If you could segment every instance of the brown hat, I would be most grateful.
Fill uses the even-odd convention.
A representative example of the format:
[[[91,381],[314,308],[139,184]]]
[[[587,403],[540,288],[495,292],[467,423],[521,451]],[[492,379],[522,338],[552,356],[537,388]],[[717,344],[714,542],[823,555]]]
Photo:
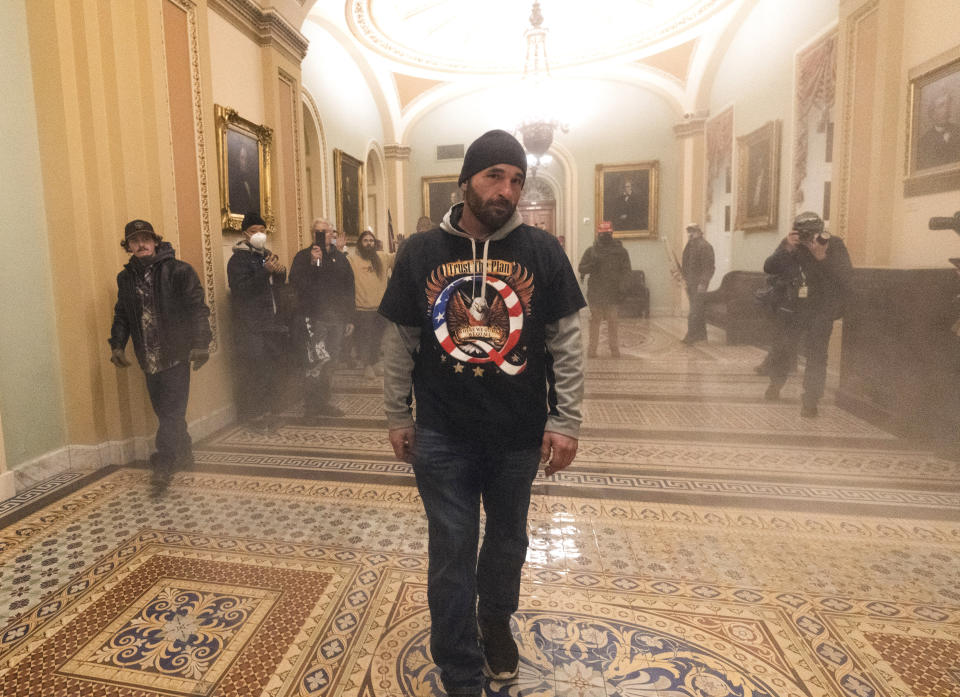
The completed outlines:
[[[154,230],[153,226],[145,220],[136,219],[127,223],[125,227],[125,241],[138,234],[144,233],[148,233],[158,240],[160,239]]]

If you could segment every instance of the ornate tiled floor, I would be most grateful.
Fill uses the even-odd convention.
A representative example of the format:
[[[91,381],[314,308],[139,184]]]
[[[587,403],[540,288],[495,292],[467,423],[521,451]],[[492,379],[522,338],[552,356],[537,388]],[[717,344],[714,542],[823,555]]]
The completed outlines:
[[[960,467],[881,431],[827,403],[816,422],[800,421],[796,400],[770,405],[762,401],[763,382],[750,369],[762,355],[756,349],[709,344],[689,350],[677,347],[678,322],[631,323],[624,333],[631,357],[590,361],[584,437],[576,466],[551,479],[537,478],[530,518],[531,542],[514,629],[523,657],[518,681],[488,684],[488,694],[516,697],[960,697]],[[174,695],[428,697],[441,694],[427,650],[426,526],[409,467],[394,462],[385,441],[374,383],[346,370],[337,380],[337,402],[348,414],[317,427],[302,426],[293,408],[277,433],[266,436],[231,427],[197,447],[198,470],[179,474],[164,499],[150,499],[146,470],[118,467],[85,477],[63,477],[0,505],[0,695]]]

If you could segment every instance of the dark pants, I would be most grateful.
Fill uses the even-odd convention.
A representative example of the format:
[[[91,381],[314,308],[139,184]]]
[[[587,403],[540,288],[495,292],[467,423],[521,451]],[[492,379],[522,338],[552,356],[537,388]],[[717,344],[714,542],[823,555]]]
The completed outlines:
[[[691,340],[707,340],[706,317],[706,305],[704,301],[704,294],[698,291],[697,286],[687,285],[686,287],[690,305],[688,320],[687,338]]]
[[[283,392],[285,387],[287,344],[285,332],[266,332],[250,333],[237,339],[236,391],[238,418],[242,421],[281,411]]]
[[[527,519],[532,482],[539,466],[540,447],[505,452],[493,437],[483,443],[471,443],[417,426],[414,471],[428,521],[428,601],[431,618],[431,654],[440,671],[445,688],[449,694],[481,687],[483,659],[477,636],[477,616],[484,618],[509,617],[518,607],[521,572],[528,546]],[[481,502],[487,515],[482,547],[477,555]]]
[[[307,346],[304,385],[304,416],[316,416],[329,403],[332,391],[332,379],[343,345],[345,325],[340,321],[311,320],[309,330],[306,335]],[[327,355],[318,359],[311,354],[311,347],[316,347],[321,340],[323,349]]]
[[[188,361],[184,361],[171,368],[154,374],[145,374],[147,387],[151,403],[159,422],[155,440],[157,454],[155,460],[158,465],[170,467],[179,460],[186,460],[192,454],[192,442],[188,432],[185,417],[188,399],[190,376],[190,365]]]
[[[360,364],[364,367],[373,365],[379,361],[382,337],[386,327],[387,320],[375,310],[362,310],[355,313],[355,330],[352,336]]]
[[[769,356],[769,372],[771,385],[781,388],[786,381],[788,373],[795,364],[798,350],[802,341],[806,360],[803,382],[803,404],[809,406],[816,406],[824,392],[829,343],[834,321],[829,315],[821,313],[793,313],[782,310],[778,313],[778,325]]]

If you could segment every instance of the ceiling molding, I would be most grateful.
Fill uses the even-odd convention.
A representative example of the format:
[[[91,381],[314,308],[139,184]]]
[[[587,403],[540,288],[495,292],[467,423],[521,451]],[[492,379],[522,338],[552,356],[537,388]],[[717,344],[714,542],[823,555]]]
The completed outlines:
[[[487,76],[522,74],[523,63],[519,33],[515,52],[511,50],[492,50],[489,41],[482,42],[472,37],[482,35],[489,22],[497,22],[499,37],[504,37],[502,26],[508,14],[510,22],[518,20],[518,31],[526,23],[527,3],[503,5],[504,0],[483,9],[452,0],[437,0],[410,11],[409,5],[363,0],[348,0],[345,15],[341,19],[356,42],[392,65],[391,70],[444,80],[448,74]],[[614,7],[624,15],[618,23],[613,17],[602,40],[585,40],[578,32],[584,31],[583,20],[593,16],[577,3],[553,8],[550,23],[551,68],[556,72],[589,66],[613,60],[636,60],[646,54],[661,52],[664,45],[682,41],[739,0],[686,0],[665,12],[664,7],[622,0]],[[591,20],[595,26],[605,16]],[[612,34],[609,26],[620,27]],[[635,31],[637,26],[645,27],[643,31]],[[650,21],[634,21],[644,17]]]
[[[290,59],[299,64],[305,57],[309,44],[305,36],[301,33],[274,9],[263,10],[254,0],[208,0],[208,7],[232,24],[259,45],[275,47],[287,54]]]

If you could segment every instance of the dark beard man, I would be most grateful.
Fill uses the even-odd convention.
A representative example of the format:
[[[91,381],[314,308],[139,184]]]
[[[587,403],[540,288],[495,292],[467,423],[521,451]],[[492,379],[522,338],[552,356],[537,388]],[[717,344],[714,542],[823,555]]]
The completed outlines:
[[[499,197],[484,202],[468,181],[465,193],[465,205],[469,207],[474,216],[492,233],[508,222],[515,212],[516,208],[509,200],[503,197]]]
[[[375,246],[375,240],[373,245],[364,245],[364,240],[369,237],[373,241],[373,236],[365,235],[360,238],[356,251],[358,255],[366,261],[370,262],[378,278],[383,278],[383,265]]]

